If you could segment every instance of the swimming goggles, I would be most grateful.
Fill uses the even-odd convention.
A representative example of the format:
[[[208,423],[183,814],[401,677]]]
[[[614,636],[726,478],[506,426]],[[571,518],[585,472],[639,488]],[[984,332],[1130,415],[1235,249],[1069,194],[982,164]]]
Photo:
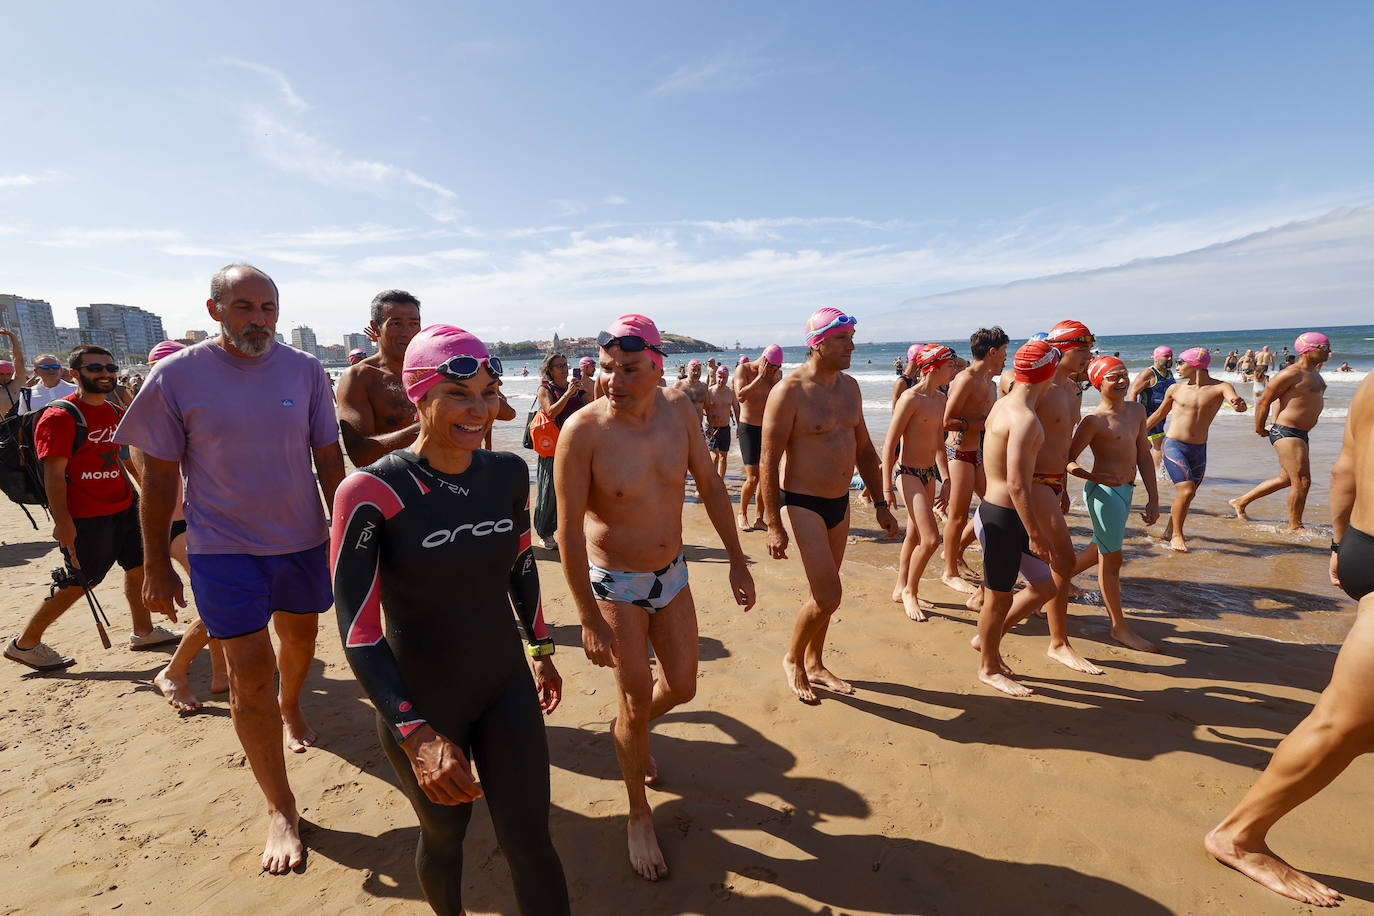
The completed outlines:
[[[1096,341],[1095,335],[1089,334],[1068,338],[1058,338],[1046,340],[1054,347],[1061,347],[1064,345],[1079,344],[1085,347],[1090,347],[1094,345]]]
[[[817,335],[838,327],[851,326],[857,324],[857,319],[851,316],[842,314],[823,327],[812,329],[809,328],[807,332],[808,337]]]
[[[660,346],[648,343],[643,337],[636,335],[624,335],[617,337],[606,331],[599,332],[597,340],[599,347],[604,348],[611,346],[617,346],[624,352],[628,353],[639,352],[647,349],[656,353],[661,357],[665,355]]]
[[[431,369],[449,380],[463,380],[471,378],[476,375],[482,364],[485,362],[491,374],[499,378],[503,373],[502,363],[498,357],[478,357],[470,355],[454,355],[437,366],[431,367],[416,367],[409,371]]]

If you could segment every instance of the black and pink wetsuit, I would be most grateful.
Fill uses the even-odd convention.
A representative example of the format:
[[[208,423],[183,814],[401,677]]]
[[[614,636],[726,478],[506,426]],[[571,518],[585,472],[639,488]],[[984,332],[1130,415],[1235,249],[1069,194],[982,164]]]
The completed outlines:
[[[509,453],[474,452],[471,466],[460,475],[442,474],[405,449],[349,476],[339,488],[334,502],[331,553],[336,610],[346,657],[377,711],[379,736],[384,749],[421,822],[416,864],[427,901],[438,913],[461,911],[462,844],[472,805],[440,806],[424,796],[400,742],[425,723],[458,745],[476,765],[499,842],[510,865],[520,910],[524,914],[568,913],[568,898],[562,867],[548,832],[550,798],[548,749],[538,700],[511,607],[530,644],[547,641],[535,561],[530,546],[528,469],[522,459]]]

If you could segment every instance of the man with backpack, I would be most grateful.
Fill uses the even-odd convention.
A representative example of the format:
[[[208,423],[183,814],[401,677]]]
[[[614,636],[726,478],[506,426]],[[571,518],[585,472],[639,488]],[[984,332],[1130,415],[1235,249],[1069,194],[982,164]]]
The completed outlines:
[[[74,665],[74,659],[57,652],[41,641],[46,628],[82,597],[83,589],[97,586],[116,562],[125,570],[125,591],[134,624],[128,647],[137,651],[176,641],[182,634],[154,625],[142,600],[143,554],[136,499],[118,457],[114,436],[122,411],[105,398],[113,387],[119,369],[108,350],[92,345],[82,345],[72,350],[69,365],[80,384],[79,392],[49,403],[33,428],[36,453],[41,462],[49,509],[54,521],[53,535],[66,561],[68,576],[79,583],[58,589],[41,604],[20,635],[7,641],[4,657],[44,672]]]

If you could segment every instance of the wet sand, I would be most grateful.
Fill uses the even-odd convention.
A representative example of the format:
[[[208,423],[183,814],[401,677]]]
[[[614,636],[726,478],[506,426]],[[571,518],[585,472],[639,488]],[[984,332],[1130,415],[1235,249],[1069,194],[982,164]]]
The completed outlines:
[[[727,604],[726,565],[699,504],[687,505],[687,551],[701,622],[699,694],[656,726],[653,749],[664,778],[649,797],[672,876],[653,886],[632,875],[624,853],[625,798],[606,728],[616,709],[612,673],[587,664],[559,568],[541,552],[540,570],[565,682],[564,704],[548,722],[553,792],[552,828],[578,913],[963,913],[967,912],[1286,913],[1302,910],[1208,859],[1200,837],[1238,798],[1323,687],[1354,606],[1324,583],[1325,540],[1301,540],[1210,515],[1236,487],[1219,468],[1191,531],[1196,551],[1185,557],[1162,551],[1133,531],[1125,571],[1125,603],[1140,634],[1165,646],[1165,655],[1145,655],[1107,643],[1105,612],[1090,604],[1072,604],[1071,634],[1080,650],[1108,671],[1102,678],[1078,675],[1045,658],[1046,625],[1035,619],[1005,640],[1007,659],[1037,695],[1017,702],[975,682],[974,616],[933,578],[924,585],[937,607],[930,623],[914,624],[889,600],[898,545],[874,540],[873,514],[856,499],[843,605],[831,629],[829,665],[859,688],[852,698],[825,693],[816,708],[798,704],[785,685],[778,662],[805,583],[798,559],[767,560],[762,532],[744,535],[761,601],[748,616]],[[9,662],[0,665],[5,720],[0,727],[0,811],[9,839],[0,855],[3,912],[263,912],[426,912],[413,868],[416,822],[377,746],[371,710],[344,662],[332,614],[326,616],[303,700],[321,745],[287,761],[302,811],[309,857],[303,873],[275,878],[257,874],[263,827],[261,801],[232,730],[225,698],[208,696],[209,667],[204,652],[191,669],[206,710],[183,718],[174,713],[150,683],[168,654],[128,652],[128,613],[113,577],[98,591],[113,621],[114,650],[101,651],[85,606],[76,606],[50,630],[48,642],[78,659],[64,674],[40,676]],[[1366,842],[1374,764],[1368,756],[1273,831],[1274,848],[1347,895],[1350,912],[1374,905]],[[0,505],[6,634],[12,634],[38,601],[57,552],[6,502]],[[466,901],[471,913],[514,913],[509,875],[480,802],[467,840]],[[1280,500],[1256,505],[1261,520],[1282,514]],[[1081,542],[1088,522],[1076,508],[1070,522]]]

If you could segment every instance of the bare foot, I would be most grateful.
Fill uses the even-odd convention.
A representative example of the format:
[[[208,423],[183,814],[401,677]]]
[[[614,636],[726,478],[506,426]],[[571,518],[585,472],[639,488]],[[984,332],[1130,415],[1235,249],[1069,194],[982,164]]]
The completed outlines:
[[[1309,529],[1300,523],[1299,525],[1289,527],[1288,532],[1294,534],[1302,534],[1304,535],[1309,533]]]
[[[980,670],[978,674],[979,680],[987,685],[1014,697],[1027,697],[1033,694],[1032,690],[1000,673],[989,675]]]
[[[970,644],[973,650],[981,652],[981,638],[976,632],[970,640]]]
[[[274,874],[285,874],[302,863],[304,855],[304,848],[299,835],[297,815],[293,812],[274,812],[269,814],[269,826],[267,840],[261,861],[262,870]]]
[[[228,693],[230,688],[227,674],[223,673],[212,673],[212,680],[210,690],[212,694],[224,694]]]
[[[737,526],[740,531],[748,532],[755,530],[754,526],[748,523],[746,519],[741,519],[737,518]]]
[[[799,665],[785,657],[782,662],[785,674],[790,688],[801,702],[813,704],[818,702],[805,673]]]
[[[1047,649],[1047,656],[1063,664],[1072,669],[1091,675],[1101,675],[1105,673],[1103,669],[1099,668],[1079,655],[1068,643],[1060,647]]]
[[[980,588],[974,591],[966,602],[965,607],[969,610],[975,612],[980,612],[983,604],[983,590]]]
[[[1240,503],[1240,497],[1228,501],[1228,505],[1236,512],[1236,517],[1241,520],[1248,520],[1244,505]]]
[[[173,678],[168,673],[168,666],[164,668],[155,675],[153,681],[155,685],[170,704],[180,713],[194,712],[202,707],[201,702],[194,696],[185,678]]]
[[[1123,624],[1119,627],[1113,627],[1110,634],[1114,640],[1130,648],[1145,652],[1159,652],[1158,647],[1134,633],[1127,625]]]
[[[834,675],[827,669],[823,667],[807,671],[806,676],[812,685],[820,686],[839,694],[852,695],[856,692],[854,687],[849,683]]]
[[[902,601],[906,615],[910,619],[917,622],[926,622],[928,618],[924,612],[933,609],[934,605],[929,601],[914,594],[908,594],[905,590],[902,594]]]
[[[639,813],[631,812],[627,824],[628,847],[630,863],[637,874],[649,881],[655,881],[668,874],[668,868],[658,844],[652,821],[651,813],[647,810]]]
[[[767,530],[768,526],[762,515],[753,522],[753,528],[757,530]]]
[[[1185,539],[1181,534],[1175,534],[1169,541],[1167,545],[1168,549],[1183,553],[1189,552]]]
[[[304,753],[306,749],[315,745],[319,737],[317,732],[312,729],[306,721],[302,711],[297,707],[293,710],[282,710],[282,720],[286,730],[287,747],[294,753]]]
[[[956,575],[942,574],[940,581],[949,588],[957,592],[968,594],[972,594],[978,589],[961,577]]]
[[[902,586],[898,585],[893,591],[891,600],[895,603],[902,603]]]
[[[959,556],[957,566],[960,576],[970,580],[978,578],[977,574],[973,571],[972,567],[968,565],[963,556]]]
[[[1296,869],[1275,854],[1264,843],[1256,850],[1243,849],[1217,827],[1205,836],[1205,848],[1220,862],[1234,869],[1277,894],[1302,902],[1323,907],[1333,907],[1344,898],[1338,892]]]

